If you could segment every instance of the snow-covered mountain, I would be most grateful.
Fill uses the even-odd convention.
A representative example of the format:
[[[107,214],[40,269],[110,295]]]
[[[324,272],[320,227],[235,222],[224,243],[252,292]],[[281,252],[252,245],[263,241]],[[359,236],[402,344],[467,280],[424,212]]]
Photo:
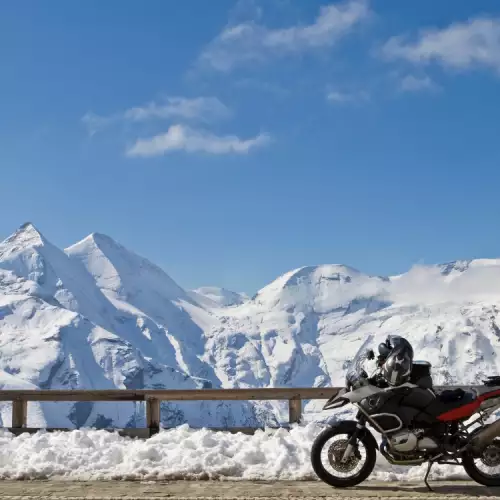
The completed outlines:
[[[245,294],[231,291],[224,288],[209,286],[205,287],[201,287],[187,293],[198,303],[210,308],[234,306],[235,305],[240,305],[249,300],[249,297]]]
[[[0,245],[0,386],[4,388],[188,388],[221,387],[221,382],[212,366],[205,359],[205,331],[218,324],[218,319],[191,299],[188,294],[159,268],[122,247],[106,236],[93,234],[63,252],[48,242],[32,224],[26,224]],[[34,426],[111,425],[117,426],[140,425],[145,412],[134,403],[56,403],[30,404],[29,424]],[[165,426],[188,421],[194,425],[255,425],[261,423],[276,423],[276,417],[269,404],[199,402],[167,405],[162,414]],[[10,410],[4,405],[1,411],[2,418],[9,419]]]
[[[443,265],[414,267],[407,273],[392,277],[369,276],[347,266],[335,265],[305,267],[289,272],[259,291],[252,299],[214,286],[186,292],[158,267],[102,234],[93,234],[63,251],[53,246],[32,224],[26,224],[0,245],[0,388],[167,388],[317,386],[340,385],[350,363],[363,348],[374,347],[389,334],[400,334],[410,340],[419,358],[430,360],[436,383],[472,383],[489,374],[500,373],[497,353],[500,346],[500,259],[459,261]],[[272,403],[201,403],[169,404],[161,414],[166,426],[186,421],[196,426],[274,424],[284,417],[285,406]],[[140,425],[144,410],[134,403],[42,403],[30,405],[29,424],[34,426],[109,425]],[[0,410],[2,418],[8,419],[11,411],[4,405]],[[318,405],[312,401],[305,409],[313,411]]]

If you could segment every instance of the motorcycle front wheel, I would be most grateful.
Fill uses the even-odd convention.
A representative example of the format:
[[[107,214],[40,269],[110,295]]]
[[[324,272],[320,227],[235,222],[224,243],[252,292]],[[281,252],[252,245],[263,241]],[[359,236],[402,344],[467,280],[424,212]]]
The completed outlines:
[[[314,441],[311,451],[311,460],[313,469],[320,479],[332,486],[338,488],[352,487],[364,481],[371,473],[376,463],[376,450],[369,435],[365,433],[358,438],[352,454],[346,461],[342,460],[349,440],[355,429],[348,431],[334,427],[323,430]]]

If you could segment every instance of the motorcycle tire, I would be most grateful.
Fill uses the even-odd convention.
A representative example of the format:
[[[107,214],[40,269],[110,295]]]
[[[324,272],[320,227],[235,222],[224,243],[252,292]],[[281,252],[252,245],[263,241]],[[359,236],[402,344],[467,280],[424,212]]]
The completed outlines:
[[[465,471],[469,476],[473,480],[482,485],[489,487],[500,487],[500,475],[495,477],[482,473],[477,467],[475,463],[475,457],[470,453],[464,453],[462,456],[462,465]]]
[[[333,427],[326,429],[319,434],[313,443],[311,451],[311,461],[313,469],[319,478],[328,484],[336,488],[342,488],[353,487],[367,479],[373,470],[376,460],[376,449],[373,444],[373,437],[369,434],[364,434],[357,439],[363,444],[366,451],[366,457],[365,462],[359,472],[350,477],[342,478],[336,477],[326,470],[322,463],[321,456],[322,450],[326,443],[336,435],[342,435],[346,434],[351,435],[353,431],[347,432],[341,429]]]

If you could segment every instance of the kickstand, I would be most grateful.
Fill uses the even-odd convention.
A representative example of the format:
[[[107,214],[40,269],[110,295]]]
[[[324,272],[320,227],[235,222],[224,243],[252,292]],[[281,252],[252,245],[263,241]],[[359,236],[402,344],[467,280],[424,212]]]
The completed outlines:
[[[428,481],[428,477],[430,473],[431,468],[434,463],[433,461],[429,461],[427,471],[424,478],[424,482],[430,492],[433,492],[433,490],[429,484]]]

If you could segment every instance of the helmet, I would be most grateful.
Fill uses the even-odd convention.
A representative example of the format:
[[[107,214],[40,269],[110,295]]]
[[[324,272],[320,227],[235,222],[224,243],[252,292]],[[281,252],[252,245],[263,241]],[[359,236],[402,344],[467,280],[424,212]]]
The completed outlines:
[[[406,340],[401,337],[392,337],[392,341],[393,347],[385,362],[382,367],[382,375],[389,384],[393,386],[398,386],[408,381],[410,377],[413,363],[413,349],[407,340]]]

